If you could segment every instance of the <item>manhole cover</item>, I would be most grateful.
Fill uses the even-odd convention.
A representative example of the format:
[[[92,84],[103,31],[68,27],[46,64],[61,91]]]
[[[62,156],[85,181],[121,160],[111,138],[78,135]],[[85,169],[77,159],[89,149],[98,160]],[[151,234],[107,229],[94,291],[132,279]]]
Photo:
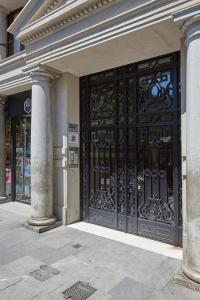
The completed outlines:
[[[64,298],[70,300],[85,300],[89,298],[96,290],[95,288],[91,287],[88,283],[84,283],[84,282],[79,281],[72,286],[63,292]]]
[[[34,272],[29,273],[29,275],[42,282],[46,280],[54,275],[56,275],[60,273],[60,271],[50,266],[46,265],[41,265],[39,269],[32,271]]]
[[[38,280],[42,282],[46,280],[51,277],[52,277],[52,275],[44,269],[38,269],[30,273],[31,276]]]
[[[47,265],[42,265],[41,264],[40,269],[42,269],[53,275],[56,275],[60,273],[60,271],[55,268],[52,267]]]
[[[82,247],[82,245],[78,244],[74,244],[73,247],[74,248],[78,249]]]

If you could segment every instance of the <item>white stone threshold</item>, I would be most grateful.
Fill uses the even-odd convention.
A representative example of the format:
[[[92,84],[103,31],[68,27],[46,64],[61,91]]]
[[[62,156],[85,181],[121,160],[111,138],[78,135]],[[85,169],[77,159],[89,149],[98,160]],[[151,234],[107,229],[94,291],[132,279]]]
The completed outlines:
[[[183,258],[183,253],[182,248],[177,247],[149,239],[141,237],[111,229],[97,225],[92,224],[84,222],[78,222],[67,226],[68,227],[82,231],[102,237],[116,241],[145,250],[149,251],[166,256],[172,258],[180,260],[184,259]]]

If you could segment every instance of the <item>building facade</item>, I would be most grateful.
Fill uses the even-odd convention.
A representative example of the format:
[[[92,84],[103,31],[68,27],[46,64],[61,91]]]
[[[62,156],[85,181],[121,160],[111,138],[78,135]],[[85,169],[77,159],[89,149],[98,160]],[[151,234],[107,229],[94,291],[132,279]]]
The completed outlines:
[[[184,252],[183,271],[186,276],[195,282],[200,283],[200,205],[199,201],[200,187],[199,175],[200,171],[199,101],[200,87],[200,2],[196,0],[140,0],[136,1],[126,0],[43,0],[15,1],[15,8],[12,2],[0,0],[0,108],[0,202],[8,200],[31,203],[31,215],[27,223],[33,226],[47,226],[53,224],[58,219],[67,224],[82,220],[183,247]]]

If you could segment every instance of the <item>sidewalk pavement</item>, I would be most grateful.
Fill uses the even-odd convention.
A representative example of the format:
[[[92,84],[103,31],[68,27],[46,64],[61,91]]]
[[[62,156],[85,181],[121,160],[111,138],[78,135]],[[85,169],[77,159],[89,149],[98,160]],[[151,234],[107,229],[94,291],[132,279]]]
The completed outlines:
[[[181,260],[147,250],[134,246],[129,243],[116,241],[80,230],[81,226],[63,226],[39,235],[24,228],[22,224],[26,222],[30,207],[26,205],[18,203],[8,203],[0,205],[0,300],[5,300],[9,299],[14,300],[64,300],[63,292],[79,281],[88,284],[96,290],[88,299],[91,300],[105,300],[109,299],[116,300],[159,300],[174,300],[193,300],[200,299],[200,293],[185,288],[177,285],[173,281],[173,277],[179,269],[181,264]],[[73,291],[74,293],[87,292],[88,286],[84,286]],[[126,233],[119,233],[125,237],[128,237]],[[76,300],[85,299],[77,296]],[[76,299],[72,297],[67,299]]]

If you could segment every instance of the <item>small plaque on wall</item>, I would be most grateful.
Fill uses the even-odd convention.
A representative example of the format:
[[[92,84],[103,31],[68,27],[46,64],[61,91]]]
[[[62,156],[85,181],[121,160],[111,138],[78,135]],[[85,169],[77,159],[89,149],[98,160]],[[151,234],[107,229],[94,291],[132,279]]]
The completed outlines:
[[[69,144],[78,145],[79,143],[79,137],[78,132],[69,132],[68,136],[69,140]]]
[[[79,144],[79,139],[78,124],[69,123],[68,134],[68,140],[69,144],[71,144],[75,146],[78,146]]]
[[[78,148],[72,147],[74,148],[70,147],[68,151],[68,157],[69,167],[78,167],[78,161],[79,161],[78,157],[79,153]]]
[[[78,132],[78,124],[73,123],[69,123],[69,132]]]

